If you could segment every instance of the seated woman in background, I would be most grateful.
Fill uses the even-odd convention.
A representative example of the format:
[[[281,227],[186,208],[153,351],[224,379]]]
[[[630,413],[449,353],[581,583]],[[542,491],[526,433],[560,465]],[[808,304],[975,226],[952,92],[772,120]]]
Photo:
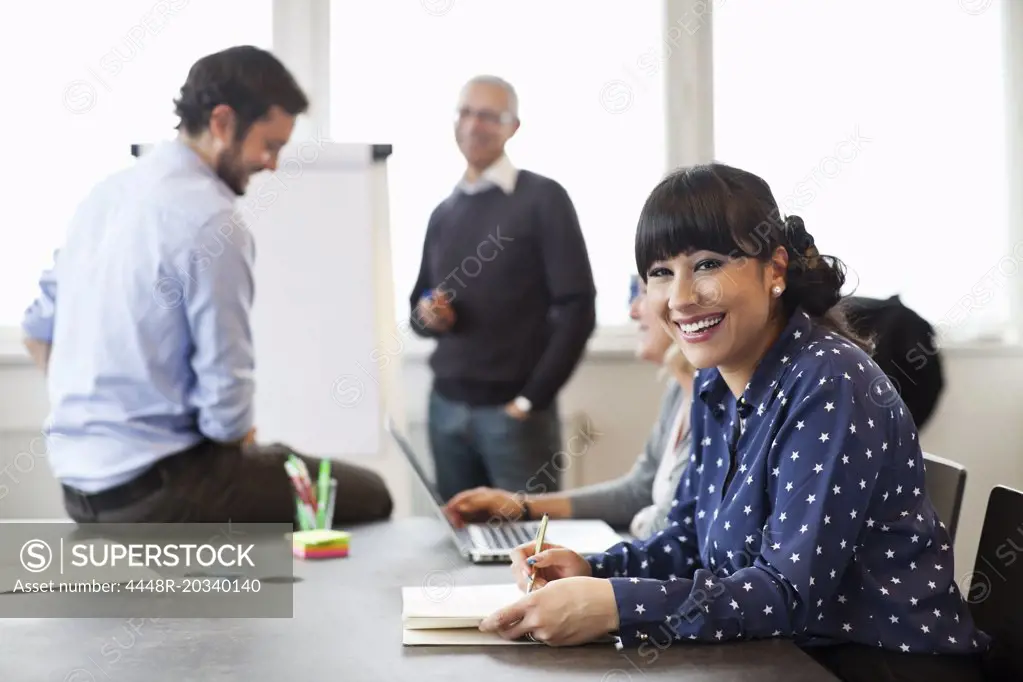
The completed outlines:
[[[669,323],[688,360],[697,368],[691,417],[693,450],[671,511],[669,527],[646,539],[609,548],[606,553],[585,558],[565,548],[517,548],[512,562],[519,584],[534,570],[537,590],[481,622],[481,628],[513,639],[525,635],[553,644],[575,644],[616,632],[624,645],[669,646],[673,640],[712,642],[788,637],[844,681],[981,681],[981,657],[990,639],[976,628],[955,580],[952,545],[926,493],[922,454],[913,420],[882,371],[847,330],[836,308],[845,278],[842,262],[820,254],[799,217],[781,218],[768,184],[755,175],[722,164],[679,170],[658,183],[642,210],[636,240],[637,267],[648,283],[647,304]]]
[[[660,413],[644,449],[629,472],[616,479],[566,492],[530,495],[489,488],[477,488],[457,494],[446,505],[445,512],[455,525],[495,516],[511,520],[536,519],[546,513],[552,518],[600,518],[616,528],[626,528],[636,537],[645,537],[667,526],[667,518],[681,474],[688,459],[690,448],[688,420],[694,370],[673,342],[664,322],[646,307],[646,284],[639,282],[630,305],[630,317],[639,323],[638,357],[662,366],[661,376],[668,376],[668,386],[662,399]]]

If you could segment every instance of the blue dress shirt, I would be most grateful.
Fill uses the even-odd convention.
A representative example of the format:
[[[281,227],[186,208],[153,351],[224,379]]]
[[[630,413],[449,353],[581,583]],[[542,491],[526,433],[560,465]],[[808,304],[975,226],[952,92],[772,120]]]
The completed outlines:
[[[954,578],[952,544],[925,491],[923,459],[914,422],[884,373],[857,346],[815,325],[803,312],[797,312],[760,364],[737,402],[717,369],[699,370],[691,415],[693,451],[677,492],[668,529],[636,543],[621,543],[589,559],[593,575],[611,580],[619,613],[622,645],[678,639],[712,642],[787,636],[801,645],[853,642],[902,652],[955,654],[981,651],[990,644],[987,635],[976,628]]]
[[[253,296],[254,241],[235,210],[235,195],[185,143],[176,140],[163,143],[139,158],[133,166],[102,181],[78,207],[51,269],[42,274],[39,298],[27,309],[22,326],[26,336],[52,343],[47,373],[51,411],[46,428],[49,463],[57,479],[87,492],[103,490],[131,479],[163,457],[185,449],[204,438],[226,442],[243,438],[253,425],[254,362],[249,317]]]

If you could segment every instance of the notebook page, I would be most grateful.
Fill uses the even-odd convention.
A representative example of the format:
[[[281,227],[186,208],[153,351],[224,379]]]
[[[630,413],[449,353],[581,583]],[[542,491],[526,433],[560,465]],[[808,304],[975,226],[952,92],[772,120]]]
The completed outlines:
[[[434,628],[473,628],[488,615],[519,600],[524,595],[515,584],[498,585],[471,585],[440,589],[423,586],[402,588],[403,608],[401,617],[407,629]]]

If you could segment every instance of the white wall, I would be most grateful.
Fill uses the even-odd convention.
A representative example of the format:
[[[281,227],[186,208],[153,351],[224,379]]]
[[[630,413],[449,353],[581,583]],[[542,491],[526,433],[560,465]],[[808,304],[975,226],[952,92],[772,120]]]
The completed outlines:
[[[1018,401],[1023,383],[1023,349],[949,349],[946,361],[947,391],[931,424],[921,438],[925,450],[964,463],[969,472],[956,545],[956,572],[960,578],[972,568],[989,489],[999,483],[1023,489],[1023,420]],[[628,337],[609,339],[595,337],[589,353],[561,396],[562,414],[586,414],[597,436],[590,448],[573,450],[565,476],[573,485],[598,481],[626,472],[642,446],[657,411],[663,385],[656,380],[656,369],[633,359]],[[51,518],[63,516],[58,488],[46,467],[45,448],[37,435],[47,412],[43,378],[23,361],[0,360],[0,486],[0,518]],[[430,379],[422,345],[409,338],[401,355],[403,363],[404,406],[411,436],[420,445],[424,440],[425,403]],[[406,467],[391,451],[363,462],[384,474],[396,499],[396,515],[403,516],[426,508],[414,503]]]

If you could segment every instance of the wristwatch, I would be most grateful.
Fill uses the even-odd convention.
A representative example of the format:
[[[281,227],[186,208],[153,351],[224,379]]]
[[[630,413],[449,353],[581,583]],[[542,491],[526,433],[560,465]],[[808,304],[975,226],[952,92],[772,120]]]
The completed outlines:
[[[522,396],[519,396],[514,399],[513,403],[516,408],[522,412],[527,414],[531,411],[532,407],[531,401],[527,398]]]
[[[524,494],[519,494],[515,496],[520,508],[520,515],[519,520],[524,521],[532,520],[532,511]]]

